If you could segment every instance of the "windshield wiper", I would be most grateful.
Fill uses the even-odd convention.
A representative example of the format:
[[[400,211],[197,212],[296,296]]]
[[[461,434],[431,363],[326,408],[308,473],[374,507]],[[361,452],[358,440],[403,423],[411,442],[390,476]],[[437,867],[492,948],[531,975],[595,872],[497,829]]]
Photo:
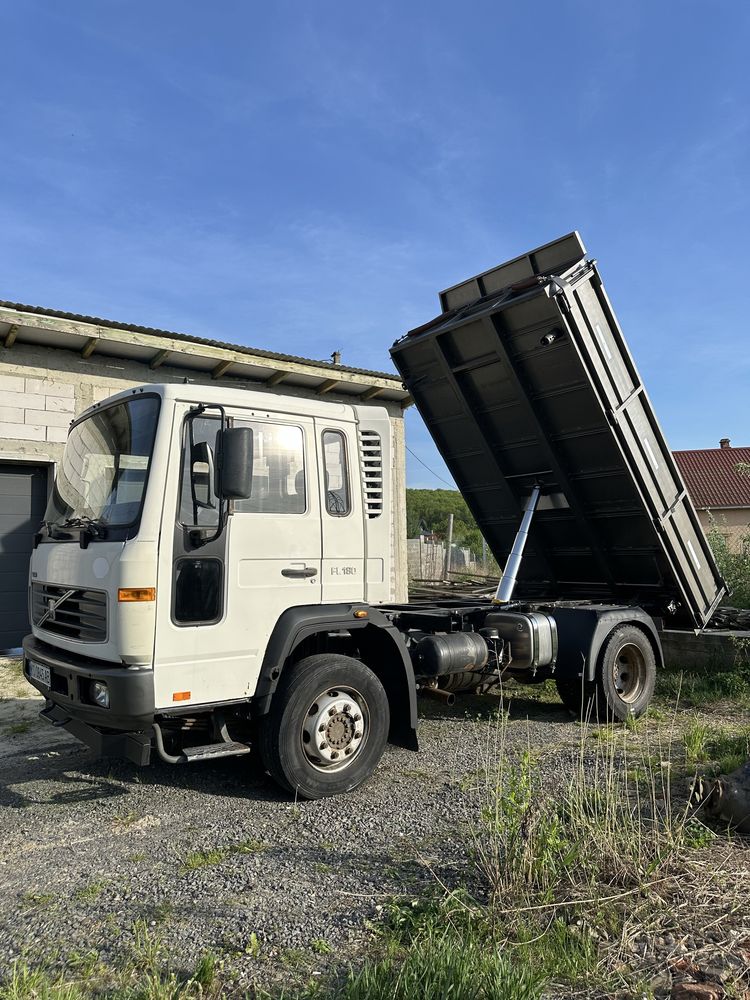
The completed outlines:
[[[58,522],[55,526],[59,528],[79,528],[94,538],[105,538],[107,531],[106,524],[97,519],[91,518],[87,516],[75,516],[69,518],[62,522]]]

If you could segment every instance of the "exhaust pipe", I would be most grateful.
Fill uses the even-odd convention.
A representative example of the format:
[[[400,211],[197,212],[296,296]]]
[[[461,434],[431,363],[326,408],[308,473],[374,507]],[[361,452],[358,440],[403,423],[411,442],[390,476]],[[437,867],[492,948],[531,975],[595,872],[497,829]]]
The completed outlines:
[[[455,705],[455,693],[436,687],[423,687],[421,693],[436,700],[440,701],[449,706]]]

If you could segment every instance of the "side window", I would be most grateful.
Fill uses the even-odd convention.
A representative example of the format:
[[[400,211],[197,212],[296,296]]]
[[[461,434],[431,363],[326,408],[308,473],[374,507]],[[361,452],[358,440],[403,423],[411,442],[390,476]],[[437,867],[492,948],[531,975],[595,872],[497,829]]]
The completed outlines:
[[[346,516],[351,510],[345,436],[341,431],[327,430],[322,433],[326,509],[329,514],[335,516]]]
[[[221,617],[222,601],[222,561],[216,558],[187,558],[178,559],[175,568],[174,621],[179,624],[208,624],[216,621]]]
[[[183,446],[179,514],[180,524],[190,527],[213,527],[218,525],[219,503],[215,490],[215,459],[217,447],[217,438],[220,428],[220,420],[215,417],[199,416],[187,419]]]
[[[234,501],[234,510],[241,513],[302,514],[306,509],[306,496],[303,430],[298,426],[236,420],[234,426],[250,426],[253,431],[253,469],[252,492],[250,499]]]

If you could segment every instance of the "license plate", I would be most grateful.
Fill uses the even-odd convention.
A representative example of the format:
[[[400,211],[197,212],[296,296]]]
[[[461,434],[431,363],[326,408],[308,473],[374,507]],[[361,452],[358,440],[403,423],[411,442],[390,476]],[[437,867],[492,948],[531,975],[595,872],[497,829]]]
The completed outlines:
[[[51,685],[51,672],[49,667],[32,660],[28,660],[28,671],[30,679],[36,680],[38,682],[49,688]]]

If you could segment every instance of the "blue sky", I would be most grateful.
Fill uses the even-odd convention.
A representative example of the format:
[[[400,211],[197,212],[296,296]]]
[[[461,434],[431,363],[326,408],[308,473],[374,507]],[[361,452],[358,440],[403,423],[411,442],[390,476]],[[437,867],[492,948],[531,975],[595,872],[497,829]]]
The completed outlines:
[[[349,365],[388,370],[392,340],[436,314],[438,290],[577,227],[598,260],[610,295],[672,448],[711,447],[723,436],[750,445],[748,298],[750,287],[750,9],[736,2],[559,0],[555,3],[333,2],[329,0],[201,3],[190,0],[80,0],[67,4],[29,0],[2,6],[3,80],[0,174],[0,297],[322,358],[339,348]],[[415,412],[409,411],[408,445],[438,475],[450,480]],[[431,487],[442,483],[409,456],[408,484]]]

